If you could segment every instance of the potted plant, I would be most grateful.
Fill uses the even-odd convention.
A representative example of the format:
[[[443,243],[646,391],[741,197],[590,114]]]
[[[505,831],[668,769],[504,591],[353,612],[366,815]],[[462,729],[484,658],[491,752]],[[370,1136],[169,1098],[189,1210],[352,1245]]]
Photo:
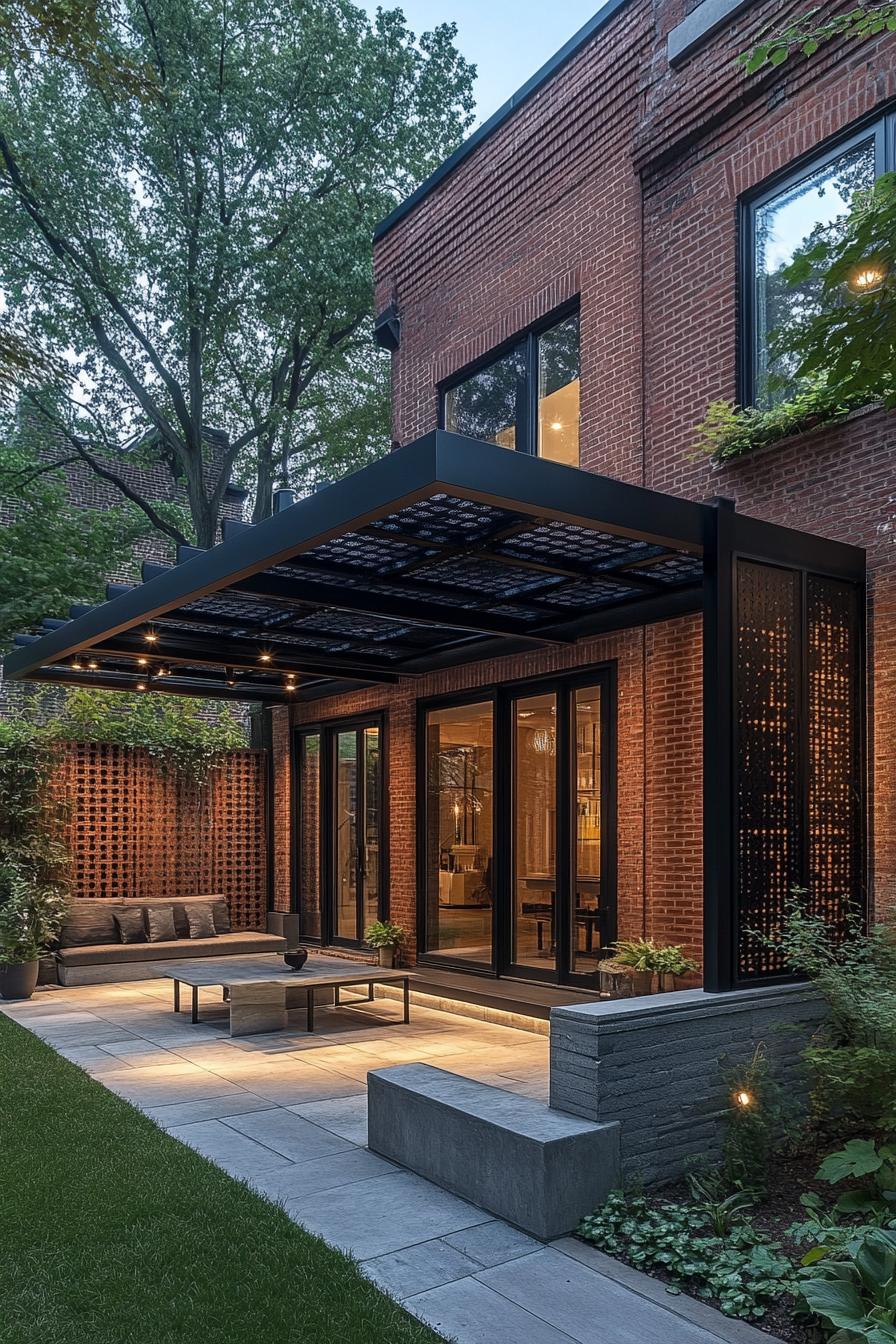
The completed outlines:
[[[37,983],[40,956],[59,933],[67,906],[63,887],[58,884],[42,882],[23,868],[7,862],[0,870],[0,996],[5,999],[29,999],[33,993]]]
[[[634,972],[630,966],[619,961],[614,957],[609,957],[601,960],[599,967],[599,980],[601,993],[612,999],[632,997],[632,979]]]
[[[405,931],[401,926],[387,921],[375,921],[368,926],[365,932],[365,940],[369,946],[378,950],[380,967],[391,968],[395,965],[397,952],[405,938]]]
[[[617,940],[613,947],[613,960],[618,964],[629,968],[632,982],[632,996],[651,994],[653,985],[654,960],[657,949],[653,939],[638,938]]]
[[[659,978],[659,987],[662,992],[680,988],[680,979],[687,974],[698,970],[698,964],[692,959],[686,956],[681,945],[664,945],[656,948],[653,960],[653,967]]]

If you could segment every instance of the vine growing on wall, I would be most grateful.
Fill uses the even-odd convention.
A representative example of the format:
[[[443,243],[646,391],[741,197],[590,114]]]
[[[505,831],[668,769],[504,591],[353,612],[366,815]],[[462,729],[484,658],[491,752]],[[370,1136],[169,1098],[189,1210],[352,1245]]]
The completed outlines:
[[[59,837],[65,818],[65,806],[50,786],[54,760],[53,751],[37,741],[38,733],[30,724],[14,721],[0,721],[0,878],[0,889],[5,889],[15,875],[28,879],[36,888],[61,884],[67,865],[69,853]]]
[[[235,708],[228,705],[213,707],[201,701],[171,696],[130,695],[81,688],[69,694],[61,708],[38,728],[32,730],[35,748],[62,741],[102,743],[146,750],[163,773],[179,776],[198,786],[204,785],[224,754],[248,746],[247,734]]]

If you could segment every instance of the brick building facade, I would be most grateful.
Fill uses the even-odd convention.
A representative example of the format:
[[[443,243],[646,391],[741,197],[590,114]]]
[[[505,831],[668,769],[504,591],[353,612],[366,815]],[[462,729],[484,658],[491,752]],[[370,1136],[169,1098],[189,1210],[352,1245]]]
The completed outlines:
[[[896,38],[890,35],[847,47],[836,44],[758,77],[746,78],[735,59],[771,21],[781,25],[804,6],[628,1],[611,4],[514,105],[499,112],[465,150],[380,228],[375,245],[376,305],[400,318],[400,343],[393,353],[393,436],[404,444],[442,424],[444,385],[558,313],[578,312],[581,362],[579,464],[587,470],[690,499],[731,498],[740,512],[867,549],[868,565],[870,887],[878,910],[890,903],[896,871],[893,808],[894,673],[893,418],[873,408],[842,425],[718,467],[693,452],[695,430],[714,399],[742,399],[744,276],[742,216],[752,192],[896,107]],[[296,791],[289,772],[294,730],[384,711],[389,806],[383,823],[388,856],[388,914],[409,929],[409,956],[425,945],[418,925],[419,701],[534,678],[543,683],[559,670],[615,667],[615,833],[617,932],[683,944],[699,959],[702,933],[701,621],[689,615],[575,644],[431,673],[419,679],[275,710],[274,900],[281,909],[301,902],[301,867],[292,863]]]

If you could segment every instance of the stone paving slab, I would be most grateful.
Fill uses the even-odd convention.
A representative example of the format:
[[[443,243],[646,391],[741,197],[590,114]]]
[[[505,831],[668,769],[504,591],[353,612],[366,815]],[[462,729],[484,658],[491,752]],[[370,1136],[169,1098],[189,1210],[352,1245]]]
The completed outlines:
[[[547,1038],[422,1007],[415,1009],[412,1028],[398,1040],[393,1026],[401,1007],[378,999],[376,1016],[319,1009],[317,1033],[309,1039],[301,1021],[281,1034],[229,1039],[224,1031],[227,1016],[196,1026],[172,1013],[170,984],[143,981],[38,992],[34,999],[0,1008],[105,1085],[145,1111],[156,1123],[280,1206],[297,1222],[360,1259],[362,1271],[420,1318],[459,1344],[711,1344],[777,1344],[772,1338],[684,1296],[668,1296],[662,1285],[568,1237],[547,1247],[516,1228],[366,1150],[366,1074],[370,1068],[423,1061],[527,1095],[544,1095],[547,1085]]]

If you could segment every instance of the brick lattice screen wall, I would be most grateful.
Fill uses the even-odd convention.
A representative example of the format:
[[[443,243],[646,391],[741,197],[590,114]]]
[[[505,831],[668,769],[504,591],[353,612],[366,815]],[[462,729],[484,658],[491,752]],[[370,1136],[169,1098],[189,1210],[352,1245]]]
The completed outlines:
[[[234,928],[264,928],[266,907],[266,851],[264,753],[250,750],[231,751],[203,788],[162,771],[147,751],[105,744],[74,743],[63,746],[57,777],[59,787],[70,808],[67,839],[72,856],[73,897],[165,899],[211,893],[226,894]]]

